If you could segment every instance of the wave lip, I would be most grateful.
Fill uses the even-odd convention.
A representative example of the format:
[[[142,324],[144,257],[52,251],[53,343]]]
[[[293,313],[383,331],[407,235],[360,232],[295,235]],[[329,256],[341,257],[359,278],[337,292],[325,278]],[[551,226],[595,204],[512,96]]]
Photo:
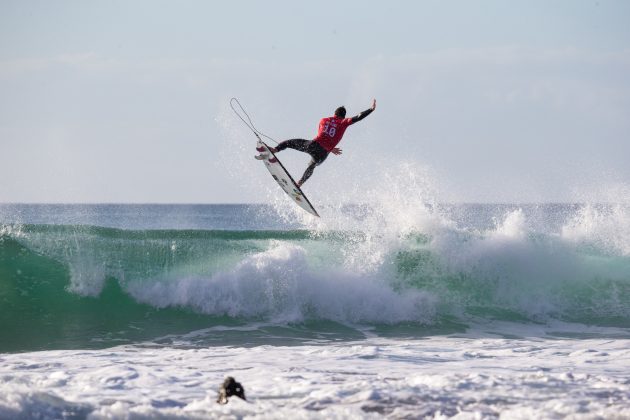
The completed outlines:
[[[430,322],[435,315],[435,301],[431,294],[414,290],[398,294],[376,276],[357,275],[336,269],[321,270],[310,268],[306,251],[298,245],[274,241],[268,250],[246,257],[230,271],[216,274],[209,279],[199,278],[180,279],[176,282],[152,282],[148,285],[138,283],[130,286],[129,291],[138,300],[158,307],[175,306],[191,306],[201,312],[215,315],[224,314],[235,317],[262,317],[284,322],[299,322],[309,318],[325,319],[342,322],[363,322],[392,323],[408,321],[421,322]]]
[[[585,204],[567,222],[562,228],[561,237],[577,244],[590,247],[610,254],[630,257],[630,206],[621,204],[602,205]]]

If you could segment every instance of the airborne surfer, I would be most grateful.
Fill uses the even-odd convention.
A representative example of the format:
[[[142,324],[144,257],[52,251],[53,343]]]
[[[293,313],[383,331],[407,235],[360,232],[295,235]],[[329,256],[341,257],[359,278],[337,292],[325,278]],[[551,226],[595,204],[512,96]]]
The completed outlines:
[[[275,154],[287,148],[293,149],[307,153],[312,157],[312,159],[301,179],[297,182],[297,186],[301,187],[312,174],[316,166],[320,165],[328,156],[331,153],[338,155],[342,154],[342,150],[336,147],[341,140],[347,127],[363,119],[375,110],[376,106],[376,100],[374,99],[370,108],[351,118],[345,118],[346,114],[346,110],[343,105],[335,110],[334,116],[330,117],[322,118],[319,123],[319,129],[317,135],[313,140],[297,139],[292,139],[281,142],[275,147],[268,148]],[[264,156],[256,156],[257,159],[264,159]]]

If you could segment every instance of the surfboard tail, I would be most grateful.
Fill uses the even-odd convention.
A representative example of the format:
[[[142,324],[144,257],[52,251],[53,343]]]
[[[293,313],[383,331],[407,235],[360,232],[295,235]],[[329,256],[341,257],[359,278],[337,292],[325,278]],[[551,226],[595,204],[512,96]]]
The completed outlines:
[[[287,195],[299,206],[309,213],[317,217],[320,217],[318,213],[304,194],[293,178],[275,155],[263,141],[259,139],[255,149],[262,155],[266,153],[269,157],[266,159],[262,159],[274,179]]]

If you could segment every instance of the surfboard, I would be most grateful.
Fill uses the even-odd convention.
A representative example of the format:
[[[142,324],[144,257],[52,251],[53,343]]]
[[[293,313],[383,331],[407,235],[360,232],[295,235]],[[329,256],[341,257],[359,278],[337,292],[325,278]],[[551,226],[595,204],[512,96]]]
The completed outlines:
[[[272,176],[287,195],[299,206],[306,211],[315,216],[319,217],[319,215],[310,202],[285,168],[280,161],[264,142],[259,138],[255,149],[262,155],[265,156],[262,161]]]

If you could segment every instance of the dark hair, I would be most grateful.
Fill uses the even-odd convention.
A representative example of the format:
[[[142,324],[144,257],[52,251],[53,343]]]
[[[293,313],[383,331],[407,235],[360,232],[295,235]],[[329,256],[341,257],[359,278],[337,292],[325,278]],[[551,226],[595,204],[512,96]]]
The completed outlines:
[[[336,109],[334,114],[336,117],[345,118],[346,114],[346,110],[344,106],[342,106]]]

